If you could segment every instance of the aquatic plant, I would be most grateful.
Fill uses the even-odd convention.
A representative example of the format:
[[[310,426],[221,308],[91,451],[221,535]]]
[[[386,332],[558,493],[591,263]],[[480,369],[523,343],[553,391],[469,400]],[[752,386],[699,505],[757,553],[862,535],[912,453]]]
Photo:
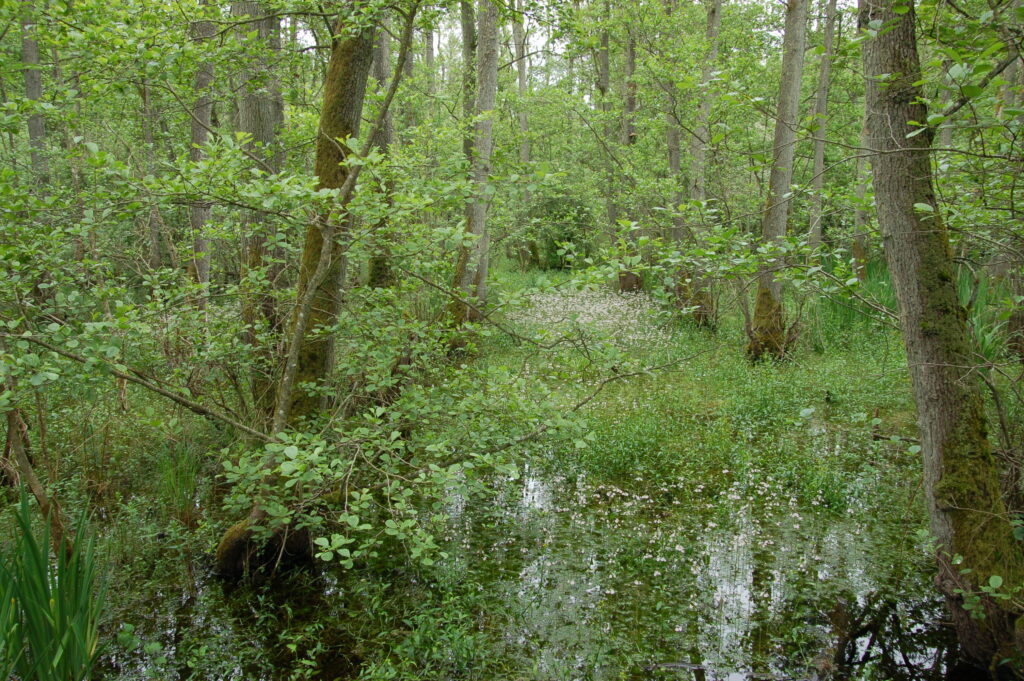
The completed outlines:
[[[48,521],[39,533],[33,528],[30,506],[27,495],[23,494],[16,515],[18,535],[10,552],[0,558],[0,588],[6,596],[0,607],[0,670],[7,679],[13,671],[18,678],[39,681],[80,681],[88,678],[100,651],[98,626],[106,591],[98,578],[93,540],[80,533],[68,551],[59,551],[53,560],[50,555],[50,527]]]

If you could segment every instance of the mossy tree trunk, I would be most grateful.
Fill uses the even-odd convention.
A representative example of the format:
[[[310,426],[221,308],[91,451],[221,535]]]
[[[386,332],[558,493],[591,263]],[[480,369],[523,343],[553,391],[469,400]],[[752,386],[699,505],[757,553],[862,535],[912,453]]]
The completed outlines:
[[[274,426],[277,431],[315,416],[325,402],[319,393],[297,388],[303,384],[316,384],[329,375],[334,355],[334,335],[329,331],[336,321],[340,304],[345,264],[345,248],[341,236],[346,231],[349,219],[346,208],[349,194],[333,212],[318,214],[307,230],[298,274],[297,299],[302,302],[297,306],[290,322],[292,340],[286,367],[278,391]],[[316,147],[315,168],[318,189],[342,189],[351,171],[345,162],[350,150],[347,145],[359,132],[364,99],[372,58],[374,31],[367,29],[354,32],[339,24],[334,33],[345,36],[335,40],[328,66]]]
[[[331,213],[317,215],[307,230],[300,262],[296,296],[297,303],[289,325],[289,346],[282,374],[277,387],[272,432],[277,433],[318,416],[324,401],[318,392],[306,390],[304,385],[316,385],[330,374],[334,358],[332,329],[338,316],[345,252],[340,236],[347,221],[346,206],[351,195],[354,180],[344,162],[350,151],[347,145],[350,139],[358,135],[366,86],[371,63],[374,31],[369,29],[351,31],[341,18],[334,32],[340,37],[334,39],[324,87],[324,99],[317,139],[315,167],[319,189],[340,189],[339,203]],[[253,540],[253,529],[266,515],[257,498],[247,519],[232,526],[222,537],[216,552],[217,569],[223,576],[237,578],[246,572],[253,557],[261,559],[280,550],[302,551],[302,547],[287,533],[275,534],[272,540],[263,545]]]
[[[914,5],[903,0],[860,0],[859,27],[870,32],[863,51],[867,91],[867,123],[873,152],[874,185],[879,224],[897,301],[916,402],[924,463],[924,480],[932,530],[938,542],[938,586],[946,598],[964,656],[983,668],[993,668],[1002,659],[1016,657],[1019,671],[1021,643],[1014,626],[1020,614],[1011,602],[984,597],[975,605],[985,617],[976,619],[965,607],[964,594],[977,594],[996,575],[1007,588],[1019,586],[1024,575],[1020,547],[1013,537],[1000,491],[999,471],[987,438],[985,409],[974,370],[965,312],[958,299],[950,245],[933,189],[930,153],[934,131],[909,122],[928,120],[919,84],[921,74],[916,47]]]
[[[806,36],[807,0],[787,0],[782,62],[782,71],[773,146],[773,159],[762,225],[763,240],[767,243],[780,241],[786,234],[795,149]],[[753,319],[749,333],[748,355],[755,361],[767,355],[778,358],[784,357],[788,341],[782,301],[782,286],[772,272],[783,263],[777,260],[765,264],[758,276],[757,294]]]

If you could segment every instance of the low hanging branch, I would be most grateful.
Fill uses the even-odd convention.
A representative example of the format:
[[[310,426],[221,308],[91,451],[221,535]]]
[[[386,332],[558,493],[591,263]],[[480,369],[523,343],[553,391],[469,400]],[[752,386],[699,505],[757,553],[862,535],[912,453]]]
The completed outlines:
[[[108,364],[107,369],[116,377],[144,388],[162,396],[198,415],[227,424],[241,432],[265,442],[274,442],[276,438],[254,429],[229,416],[157,384],[142,372],[130,367],[127,372],[118,370]],[[69,351],[35,336],[5,335],[3,337],[26,341],[45,348],[61,356],[83,364],[90,364],[95,358],[89,358]]]

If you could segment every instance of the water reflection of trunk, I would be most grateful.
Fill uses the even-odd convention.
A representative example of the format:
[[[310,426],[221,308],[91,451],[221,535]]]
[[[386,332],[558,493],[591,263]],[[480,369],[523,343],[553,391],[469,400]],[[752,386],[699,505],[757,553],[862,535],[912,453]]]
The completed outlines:
[[[751,602],[750,625],[746,646],[749,650],[749,659],[754,671],[761,668],[770,651],[772,638],[771,633],[775,624],[772,620],[773,612],[772,603],[774,554],[766,548],[765,542],[758,540],[762,532],[752,532],[750,536],[752,545],[751,554],[751,585],[750,594]]]

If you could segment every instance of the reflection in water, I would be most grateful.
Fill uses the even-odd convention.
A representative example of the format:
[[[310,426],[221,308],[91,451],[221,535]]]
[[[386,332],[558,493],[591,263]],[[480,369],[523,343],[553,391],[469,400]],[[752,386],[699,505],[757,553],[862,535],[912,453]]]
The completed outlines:
[[[928,556],[924,547],[903,528],[876,521],[862,527],[857,518],[871,515],[864,509],[845,515],[797,503],[771,475],[753,470],[742,476],[725,471],[714,485],[697,485],[685,480],[641,492],[540,473],[527,467],[520,478],[495,480],[493,496],[484,501],[453,494],[447,503],[447,530],[440,535],[449,557],[438,571],[449,581],[479,589],[476,635],[486,635],[513,679],[545,681],[678,680],[719,681],[844,678],[903,680],[932,678],[950,651],[947,632],[935,624],[942,619],[924,571],[911,569],[917,556]],[[284,592],[223,594],[217,584],[196,579],[193,598],[161,599],[151,614],[149,640],[162,642],[164,662],[139,650],[108,655],[109,678],[277,679],[308,659],[311,678],[355,678],[360,665],[345,619],[368,605],[351,575],[336,580],[327,570]],[[231,650],[258,651],[241,664]],[[395,574],[394,583],[408,582],[410,574]]]
[[[847,605],[869,611],[874,594],[891,586],[885,582],[891,569],[873,564],[873,544],[891,542],[828,512],[809,513],[798,508],[795,499],[778,497],[765,482],[752,489],[736,481],[717,497],[695,504],[684,483],[666,487],[653,496],[633,494],[612,486],[589,486],[585,481],[547,478],[529,470],[495,505],[461,511],[451,522],[465,561],[507,614],[506,643],[510,653],[528,661],[529,679],[691,678],[711,681],[756,679],[815,678],[837,670],[836,663],[849,659],[848,671],[855,676],[877,667],[868,637],[877,640],[881,628],[864,626],[845,651],[835,651],[836,641],[851,634],[837,629],[851,617],[836,614]],[[934,659],[937,650],[923,637],[900,655],[925,669],[924,659]],[[892,678],[917,678],[905,665]],[[686,505],[671,502],[680,497],[691,500]]]

